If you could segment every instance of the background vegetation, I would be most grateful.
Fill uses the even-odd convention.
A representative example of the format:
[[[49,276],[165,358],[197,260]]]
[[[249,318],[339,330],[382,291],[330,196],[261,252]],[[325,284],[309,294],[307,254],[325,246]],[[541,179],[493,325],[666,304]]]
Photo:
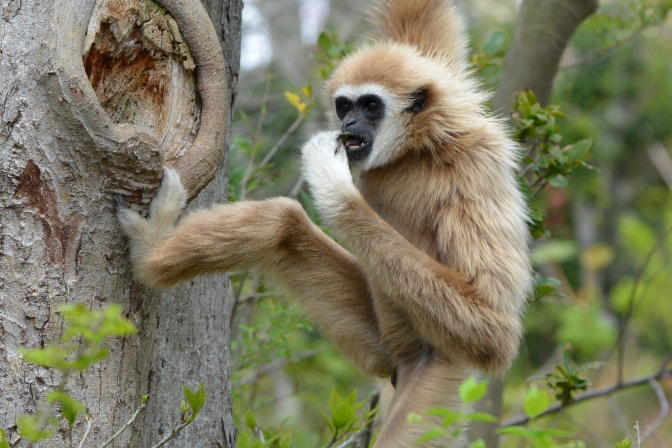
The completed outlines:
[[[532,152],[527,175],[532,182],[536,215],[539,219],[532,256],[543,283],[539,296],[531,301],[526,318],[527,335],[521,355],[506,382],[504,424],[525,421],[529,415],[524,398],[533,384],[559,400],[552,407],[611,386],[619,391],[601,395],[539,418],[533,426],[567,431],[569,438],[554,437],[555,443],[612,447],[627,436],[637,446],[672,447],[672,417],[667,416],[672,385],[665,371],[672,355],[672,265],[668,262],[672,252],[672,160],[669,153],[672,146],[672,24],[669,1],[645,0],[602,1],[599,11],[581,26],[563,57],[550,109],[533,108],[535,99],[525,97],[514,121],[527,149],[545,142],[561,150],[578,141],[593,142],[575,149],[577,156],[569,171],[549,175],[549,162],[536,158],[542,153]],[[308,134],[323,126],[324,114],[318,101],[320,80],[333,61],[366,29],[355,2],[300,1],[289,7],[267,0],[246,3],[247,24],[243,44],[243,67],[235,126],[237,137],[231,164],[231,198],[288,195],[299,197],[310,209],[310,199],[302,190],[297,164],[298,146]],[[327,446],[334,434],[319,410],[327,410],[334,389],[341,399],[357,389],[357,400],[367,401],[377,384],[362,376],[319,336],[319,330],[303,318],[295,304],[251,273],[239,273],[233,277],[237,300],[234,316],[234,346],[238,364],[234,378],[235,404],[241,427],[249,427],[250,440],[291,437],[291,447]],[[514,1],[475,0],[464,3],[470,21],[475,63],[486,87],[495,90],[519,5]],[[557,446],[519,436],[503,436],[503,446]],[[317,36],[325,11],[329,11],[328,35]],[[640,385],[630,386],[629,381],[645,376]],[[557,162],[559,153],[550,152],[549,158]],[[246,51],[258,56],[246,60]]]

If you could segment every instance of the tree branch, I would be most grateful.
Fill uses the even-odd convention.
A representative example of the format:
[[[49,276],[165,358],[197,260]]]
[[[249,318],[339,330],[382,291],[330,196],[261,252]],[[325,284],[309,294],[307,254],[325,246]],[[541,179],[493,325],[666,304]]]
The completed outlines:
[[[565,405],[558,403],[550,407],[539,415],[537,418],[558,412],[576,404],[596,398],[607,396],[619,391],[639,386],[643,384],[664,380],[672,378],[672,369],[662,369],[652,374],[627,381],[617,383],[604,387],[589,391],[584,394],[577,397],[570,403]],[[525,415],[520,415],[502,423],[500,428],[518,425],[526,425],[530,420],[529,416]]]
[[[503,77],[495,99],[495,111],[506,116],[511,110],[514,93],[523,89],[529,89],[533,91],[542,105],[546,105],[550,99],[553,82],[562,54],[575,30],[583,20],[598,9],[598,0],[526,0],[522,5],[511,45],[506,58]]]

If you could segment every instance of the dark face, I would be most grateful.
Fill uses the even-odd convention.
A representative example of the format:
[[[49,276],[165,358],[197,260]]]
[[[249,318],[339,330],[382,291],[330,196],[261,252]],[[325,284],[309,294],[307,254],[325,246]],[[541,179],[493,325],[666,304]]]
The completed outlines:
[[[335,103],[336,113],[341,122],[342,141],[346,149],[346,153],[350,161],[360,161],[365,159],[371,152],[375,136],[380,124],[385,116],[385,105],[381,98],[374,94],[367,94],[361,96],[354,101],[346,97],[342,96],[336,98]]]

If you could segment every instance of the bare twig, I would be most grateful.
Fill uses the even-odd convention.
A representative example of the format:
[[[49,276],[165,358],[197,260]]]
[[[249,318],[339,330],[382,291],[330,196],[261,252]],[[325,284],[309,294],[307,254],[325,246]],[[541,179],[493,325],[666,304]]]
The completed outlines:
[[[90,432],[93,423],[93,419],[89,416],[86,417],[87,422],[87,426],[84,434],[78,446],[78,448],[83,448],[85,442]]]
[[[262,160],[260,164],[262,166],[266,165],[275,154],[281,146],[292,133],[294,133],[299,126],[305,119],[305,114],[300,112],[295,120],[290,126],[276,142],[275,144]]]
[[[254,384],[262,377],[279,370],[289,364],[314,357],[323,352],[323,348],[318,350],[308,350],[290,358],[285,358],[279,359],[272,363],[265,365],[259,367],[254,373],[243,378],[236,383],[239,385],[250,384]]]
[[[297,179],[294,185],[290,191],[288,195],[289,197],[293,198],[297,198],[301,189],[305,183],[305,179],[301,173]]]
[[[170,434],[160,441],[160,442],[150,448],[159,448],[163,446],[168,442],[177,436],[177,434],[192,422],[194,420],[188,420],[180,423],[174,427]]]
[[[620,327],[617,342],[618,370],[617,374],[619,383],[623,381],[623,373],[625,361],[625,335],[627,331],[629,323],[634,311],[639,288],[643,280],[645,274],[650,264],[653,260],[654,255],[663,247],[663,244],[672,231],[672,226],[661,234],[649,251],[642,266],[636,275],[630,296],[627,310]]]
[[[649,382],[649,384],[655,393],[659,401],[661,410],[658,416],[649,426],[645,432],[641,435],[641,440],[645,440],[652,435],[669,413],[669,404],[665,392],[657,380],[651,379]]]
[[[565,405],[558,403],[549,407],[549,408],[537,416],[537,418],[558,412],[561,410],[579,403],[590,400],[595,398],[607,396],[619,391],[649,383],[651,381],[658,381],[672,378],[672,369],[660,370],[652,374],[627,381],[618,382],[612,385],[592,390],[585,393],[575,398],[572,402]],[[526,415],[521,415],[508,420],[499,427],[506,427],[526,424],[530,421],[530,417]]]
[[[103,443],[100,448],[104,448],[110,444],[114,440],[118,437],[127,429],[132,425],[141,411],[145,408],[147,400],[143,399],[140,405],[136,410],[130,419],[113,435],[109,439]]]

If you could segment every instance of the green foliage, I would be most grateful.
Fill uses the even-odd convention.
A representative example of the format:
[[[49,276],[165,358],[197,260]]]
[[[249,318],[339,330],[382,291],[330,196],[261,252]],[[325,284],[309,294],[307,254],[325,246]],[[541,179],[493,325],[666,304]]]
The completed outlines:
[[[17,418],[17,427],[21,437],[31,442],[37,442],[49,438],[53,433],[54,428],[56,428],[58,424],[58,419],[46,417],[44,413],[39,413],[34,415],[22,415]]]
[[[356,390],[352,391],[348,396],[343,397],[333,388],[328,406],[329,415],[320,409],[320,412],[331,433],[331,440],[328,446],[333,445],[349,433],[356,431],[371,421],[375,415],[376,409],[365,411],[362,417],[357,412],[369,401],[366,399],[358,402],[356,398]]]
[[[523,161],[526,165],[523,171],[523,175],[519,176],[519,185],[530,203],[530,231],[533,238],[538,239],[548,237],[549,233],[545,225],[545,213],[538,207],[531,202],[548,184],[558,188],[564,188],[568,186],[568,179],[577,167],[592,168],[583,159],[591,145],[591,139],[581,140],[566,146],[561,146],[562,136],[557,119],[566,116],[557,105],[542,107],[533,92],[526,90],[520,92],[516,100],[512,116],[517,138],[528,151]]]
[[[72,429],[75,421],[78,416],[86,411],[86,406],[80,401],[72,397],[61,390],[56,390],[46,394],[47,401],[54,403],[61,403],[61,412],[69,425],[69,429]]]
[[[632,442],[630,442],[627,438],[619,442],[615,445],[615,448],[631,448],[632,444]]]
[[[600,362],[591,362],[578,366],[574,364],[570,357],[570,349],[565,349],[563,353],[563,364],[556,366],[556,372],[552,373],[533,375],[529,380],[535,380],[540,379],[545,380],[547,384],[550,388],[555,390],[556,398],[564,405],[570,404],[574,399],[574,393],[586,390],[589,384],[588,379],[580,375],[585,371],[599,367],[604,364]],[[531,417],[533,416],[528,412]]]
[[[249,324],[239,324],[240,331],[239,338],[232,342],[232,348],[239,351],[240,355],[237,360],[238,366],[237,378],[247,368],[269,363],[277,359],[290,359],[297,353],[307,348],[304,344],[299,343],[300,338],[313,331],[314,327],[303,314],[299,306],[295,303],[290,303],[286,300],[274,300],[269,298],[256,303],[255,311],[259,317]]]
[[[508,48],[508,42],[506,34],[501,31],[496,31],[490,35],[483,45],[480,51],[473,53],[471,57],[471,63],[478,72],[479,76],[483,79],[488,87],[494,87],[498,81],[499,75],[500,77],[506,51]]]
[[[514,108],[513,118],[518,138],[529,150],[529,154],[525,159],[535,177],[530,189],[533,196],[539,192],[548,184],[558,188],[565,188],[568,184],[568,178],[577,167],[590,167],[582,159],[592,144],[591,139],[585,139],[563,147],[559,145],[563,138],[557,121],[557,117],[566,117],[558,105],[551,105],[544,108],[539,104],[533,92],[527,90],[519,93]]]
[[[86,412],[86,405],[66,392],[67,381],[72,372],[83,372],[109,355],[108,351],[101,346],[109,337],[122,337],[133,333],[137,330],[129,320],[123,317],[121,305],[112,304],[101,310],[92,310],[83,304],[67,304],[59,307],[58,312],[64,318],[64,329],[60,344],[48,344],[42,348],[32,349],[19,348],[25,361],[56,370],[61,371],[61,383],[45,397],[48,405],[40,409],[36,415],[23,415],[18,417],[17,424],[19,431],[23,437],[32,442],[36,442],[50,437],[60,420],[54,417],[53,405],[60,405],[60,413],[71,430],[79,416]]]
[[[353,51],[357,46],[353,43],[349,43],[341,41],[335,32],[323,31],[320,35],[317,42],[318,50],[315,57],[320,67],[320,74],[323,79],[327,79],[343,57]]]
[[[196,391],[192,391],[188,386],[184,385],[183,388],[183,392],[185,400],[183,400],[180,406],[181,416],[181,421],[190,422],[194,420],[204,405],[206,398],[206,394],[202,381]]]
[[[4,430],[0,429],[0,448],[10,448],[9,441],[9,440]]]

